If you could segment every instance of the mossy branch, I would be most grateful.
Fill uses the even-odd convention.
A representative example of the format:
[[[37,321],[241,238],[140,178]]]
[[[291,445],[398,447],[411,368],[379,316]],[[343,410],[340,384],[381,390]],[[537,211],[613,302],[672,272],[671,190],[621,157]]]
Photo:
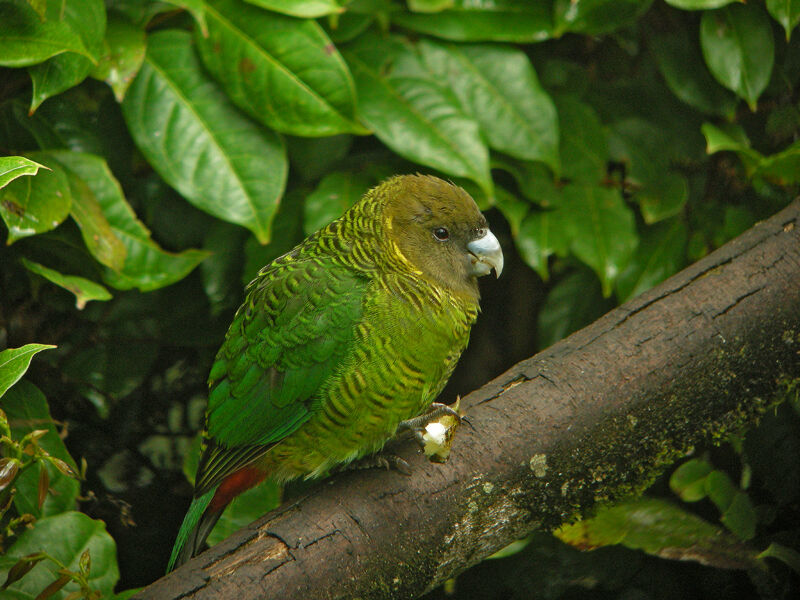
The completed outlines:
[[[662,470],[698,443],[722,438],[753,423],[766,408],[800,380],[800,201],[652,290],[618,308],[586,328],[516,366],[461,401],[474,429],[463,427],[457,433],[450,462],[443,465],[427,463],[410,443],[398,450],[415,468],[411,477],[380,471],[343,473],[317,485],[303,497],[288,503],[134,596],[141,599],[282,598],[415,598],[518,538],[536,529],[555,527],[600,503],[641,492]]]

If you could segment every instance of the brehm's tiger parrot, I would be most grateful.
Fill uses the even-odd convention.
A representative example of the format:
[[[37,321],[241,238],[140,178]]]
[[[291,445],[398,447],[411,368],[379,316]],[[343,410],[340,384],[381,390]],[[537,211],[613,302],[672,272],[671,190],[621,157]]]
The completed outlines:
[[[193,499],[178,535],[167,570],[196,555],[227,504],[237,495],[267,477],[280,482],[323,475],[332,468],[376,452],[404,425],[421,422],[447,381],[465,347],[479,310],[478,277],[503,268],[503,257],[499,243],[469,193],[432,175],[395,176],[370,190],[342,216],[263,268],[248,286],[245,301],[236,314],[210,372],[208,410]]]

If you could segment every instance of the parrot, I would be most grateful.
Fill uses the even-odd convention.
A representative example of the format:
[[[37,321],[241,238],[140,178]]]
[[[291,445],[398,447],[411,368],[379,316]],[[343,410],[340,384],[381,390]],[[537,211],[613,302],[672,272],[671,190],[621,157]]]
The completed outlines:
[[[282,484],[297,478],[317,478],[336,468],[378,453],[387,441],[405,428],[419,431],[434,417],[455,411],[435,402],[466,346],[479,310],[478,277],[503,270],[503,254],[500,245],[472,197],[464,189],[434,176],[417,174],[393,176],[373,188],[342,215],[263,268],[246,289],[246,293],[212,365],[201,450],[191,503],[179,531],[167,568],[167,573],[198,553],[228,503],[239,494],[267,478]]]

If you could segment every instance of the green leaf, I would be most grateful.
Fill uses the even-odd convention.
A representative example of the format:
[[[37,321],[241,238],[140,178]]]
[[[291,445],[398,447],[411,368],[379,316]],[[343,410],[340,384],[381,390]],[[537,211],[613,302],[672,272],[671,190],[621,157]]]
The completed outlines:
[[[590,269],[581,266],[558,281],[549,292],[537,320],[537,345],[540,349],[545,348],[594,321],[613,307],[612,301],[603,297],[598,278]]]
[[[686,248],[688,241],[688,234],[686,226],[680,219],[676,218],[645,228],[640,234],[641,242],[626,268],[620,274],[615,285],[617,296],[621,303],[646,291],[680,270],[686,263]]]
[[[118,102],[122,102],[128,88],[141,67],[144,60],[146,49],[146,38],[145,31],[111,12],[108,19],[104,44],[104,52],[102,58],[89,74],[94,78],[105,81],[112,89]]]
[[[701,500],[707,496],[706,485],[705,481],[707,477],[713,470],[712,465],[705,460],[697,459],[691,459],[683,464],[674,471],[671,476],[669,482],[670,488],[685,502],[695,502]]]
[[[497,41],[523,43],[543,41],[553,36],[553,19],[549,2],[522,2],[518,0],[453,0],[453,8],[433,14],[425,14],[400,12],[392,15],[393,22],[414,31],[454,41]]]
[[[29,156],[49,169],[34,176],[19,178],[9,183],[0,190],[0,213],[8,229],[7,245],[19,239],[54,229],[68,216],[72,200],[69,186],[65,173],[55,165],[47,165],[45,160],[40,159],[38,154],[34,153]]]
[[[670,147],[671,140],[668,133],[649,121],[636,117],[630,117],[614,123],[611,128],[612,132],[609,141],[611,155],[616,161],[623,162],[626,166],[625,182],[626,188],[633,193],[634,198],[640,205],[645,222],[650,224],[678,214],[687,202],[689,189],[687,178],[671,170],[670,156],[664,149]]]
[[[516,246],[523,260],[537,272],[546,282],[549,278],[548,260],[551,255],[565,256],[568,252],[570,242],[565,221],[566,216],[563,210],[556,209],[532,211],[525,216],[519,227],[519,232],[515,239]]]
[[[554,15],[554,37],[559,37],[567,32],[591,34],[596,35],[613,31],[630,24],[650,7],[652,0],[582,0],[578,2],[571,0],[555,0],[553,9]]]
[[[25,267],[32,272],[41,276],[58,286],[61,287],[74,294],[76,298],[76,308],[81,311],[88,301],[95,300],[103,301],[111,299],[112,296],[105,287],[97,283],[82,277],[66,275],[35,262],[23,258],[22,261]]]
[[[287,164],[283,142],[278,135],[255,124],[237,112],[202,70],[194,54],[191,36],[183,31],[167,30],[150,35],[145,63],[130,88],[122,105],[124,116],[138,147],[158,173],[196,207],[224,220],[244,226],[251,230],[263,244],[269,241],[271,223],[284,188],[287,174]]]
[[[26,380],[21,380],[0,399],[0,406],[8,417],[11,426],[13,439],[20,439],[34,430],[48,430],[38,441],[38,445],[51,456],[64,462],[70,467],[77,470],[76,464],[68,452],[54,425],[46,399],[38,388]],[[18,492],[14,497],[14,502],[19,514],[31,514],[38,517],[61,513],[65,511],[74,509],[79,490],[79,483],[75,478],[67,476],[48,461],[43,465],[38,462],[19,474],[15,483]],[[38,502],[38,488],[42,467],[48,470],[50,491],[40,509]]]
[[[513,176],[522,194],[529,200],[544,208],[554,208],[561,204],[561,194],[557,180],[549,169],[542,163],[527,161],[519,161],[504,157],[494,156],[492,162],[492,168],[497,168],[505,170]]]
[[[305,18],[316,18],[328,15],[341,13],[345,10],[340,6],[336,0],[245,0],[249,3],[273,11],[296,17]]]
[[[733,124],[726,124],[719,126],[709,123],[704,123],[701,128],[707,144],[706,151],[708,155],[723,151],[735,151],[742,161],[749,176],[755,171],[763,160],[763,156],[758,152],[750,147],[750,142],[741,126]]]
[[[726,473],[715,469],[705,478],[705,487],[708,496],[721,512],[720,519],[727,528],[741,539],[745,541],[754,537],[757,518],[753,507],[748,496],[737,488]]]
[[[800,553],[791,548],[775,542],[773,542],[763,551],[756,557],[760,559],[771,557],[781,561],[792,569],[795,573],[800,574]]]
[[[435,13],[446,9],[451,8],[455,5],[455,0],[407,0],[408,9],[414,12],[429,13]]]
[[[743,544],[719,528],[667,501],[653,498],[643,498],[600,509],[594,517],[561,528],[555,533],[562,541],[585,550],[615,544],[621,544],[631,549],[641,550],[649,554],[672,560],[691,560],[706,565],[728,569],[749,569],[759,566],[755,550]]]
[[[559,96],[556,100],[559,122],[561,162],[561,175],[563,179],[589,183],[598,183],[604,180],[606,173],[606,165],[608,158],[608,148],[607,135],[595,111],[587,104],[571,96]]]
[[[269,511],[277,507],[280,503],[282,487],[273,481],[265,481],[234,498],[225,510],[209,536],[208,545],[214,545],[222,541],[236,531],[248,525]]]
[[[39,168],[48,168],[27,158],[19,156],[2,156],[0,159],[0,188],[3,188],[16,178],[28,175],[37,175]]]
[[[653,50],[652,54],[667,85],[677,98],[696,109],[708,114],[727,117],[733,115],[737,101],[736,96],[724,88],[714,79],[703,61],[701,49],[696,37],[690,36],[688,31],[678,28],[671,30],[668,34],[652,36],[651,42]]]
[[[521,159],[542,161],[558,173],[559,169],[557,116],[553,102],[539,83],[537,76],[526,54],[515,48],[492,45],[458,45],[422,40],[418,47],[425,64],[440,81],[446,82],[470,115],[477,120],[491,147]]]
[[[205,14],[206,6],[204,0],[162,0],[165,2],[183,8],[191,14],[203,35],[207,35],[206,12]]]
[[[766,7],[771,16],[785,29],[787,43],[790,39],[792,31],[800,21],[800,0],[766,0]]]
[[[764,157],[759,163],[756,171],[756,175],[763,177],[782,186],[787,186],[800,182],[800,140],[779,153]]]
[[[319,24],[311,20],[302,20],[227,0],[216,0],[207,5],[208,37],[196,36],[197,45],[205,67],[220,83],[234,104],[267,126],[278,131],[301,136],[323,136],[341,133],[369,133],[355,120],[356,102],[355,86],[344,61]]]
[[[363,196],[373,183],[372,178],[361,172],[333,172],[324,177],[314,191],[308,196],[304,205],[304,212],[303,227],[306,235],[310,235],[340,216],[358,200]]]
[[[342,44],[351,41],[361,34],[372,24],[374,17],[368,14],[361,14],[349,12],[340,15],[336,15],[322,22],[322,26],[329,38],[336,44]]]
[[[563,203],[559,210],[564,210],[566,228],[571,238],[570,248],[576,256],[595,271],[600,279],[604,296],[608,297],[612,291],[612,286],[622,270],[627,265],[637,246],[638,240],[633,213],[625,204],[619,192],[612,189],[571,184],[563,188]]]
[[[756,101],[765,88],[770,79],[774,60],[774,42],[769,19],[761,9],[751,4],[743,5],[738,4],[713,11],[704,12],[701,21],[700,37],[704,58],[711,72],[720,83],[747,101],[752,111],[756,111]]]
[[[683,10],[707,10],[719,8],[735,2],[740,2],[744,0],[665,0],[667,4]]]
[[[43,350],[55,348],[56,346],[52,345],[38,344],[28,344],[22,347],[6,349],[0,352],[0,398],[24,375],[27,370],[34,355]]]
[[[531,207],[530,203],[505,189],[496,185],[495,192],[494,204],[503,215],[511,228],[512,235],[516,239],[519,235],[521,226],[525,218],[530,211]]]
[[[69,169],[69,161],[65,165],[58,160],[68,151],[51,151],[46,154],[48,158],[56,162],[64,168],[69,183],[72,199],[70,214],[80,229],[86,247],[99,262],[115,271],[119,271],[123,268],[127,254],[127,250],[121,239],[115,234],[94,194],[86,182]]]
[[[38,520],[32,529],[24,531],[0,560],[0,578],[21,558],[30,554],[45,551],[72,571],[79,571],[81,556],[88,550],[91,561],[91,570],[88,577],[88,586],[99,591],[104,597],[112,595],[114,586],[119,578],[116,556],[116,546],[101,520],[94,520],[80,512],[68,512]],[[7,593],[18,599],[32,600],[46,587],[60,576],[58,565],[48,560],[43,560],[23,578],[9,587]],[[49,597],[55,600],[63,600],[67,595],[80,589],[76,583],[70,582],[60,591]]]
[[[373,35],[363,35],[346,52],[346,57],[353,70],[360,99],[359,105],[360,115],[382,142],[401,156],[451,175],[466,177],[477,183],[488,196],[492,197],[492,183],[489,170],[488,151],[480,133],[478,123],[463,112],[459,102],[450,91],[440,86],[422,65],[414,51],[397,38],[383,38]]]
[[[0,2],[0,22],[3,26],[0,30],[0,66],[15,67],[25,67],[40,63],[54,56],[67,52],[73,52],[89,57],[91,56],[80,37],[68,24],[58,21],[43,21],[33,8],[23,2]]]
[[[150,238],[150,232],[137,218],[124,196],[122,190],[103,159],[93,155],[74,152],[52,152],[52,156],[69,171],[85,183],[97,201],[114,235],[121,240],[127,250],[123,268],[118,272],[107,268],[104,277],[108,284],[118,289],[128,289],[137,288],[142,291],[148,291],[169,285],[183,278],[208,256],[207,252],[192,249],[176,254],[164,251]]]
[[[48,98],[60,93],[78,84],[85,79],[102,54],[103,42],[106,26],[106,12],[103,0],[47,0],[46,17],[48,21],[65,23],[80,35],[84,45],[91,54],[89,58],[72,53],[55,56],[44,63],[33,66],[29,70],[33,85],[33,90],[30,110],[31,114]]]

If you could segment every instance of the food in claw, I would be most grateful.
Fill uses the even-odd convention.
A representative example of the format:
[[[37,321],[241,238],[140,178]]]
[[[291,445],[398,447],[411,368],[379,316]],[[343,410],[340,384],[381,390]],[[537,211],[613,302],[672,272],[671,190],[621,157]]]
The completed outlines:
[[[369,191],[342,216],[263,268],[250,284],[209,375],[209,400],[193,499],[175,542],[168,570],[196,555],[227,504],[237,495],[268,477],[280,482],[323,475],[332,468],[378,451],[399,427],[424,429],[426,411],[445,385],[469,339],[469,332],[479,313],[478,277],[503,268],[503,251],[473,199],[463,189],[430,175],[395,176]]]

